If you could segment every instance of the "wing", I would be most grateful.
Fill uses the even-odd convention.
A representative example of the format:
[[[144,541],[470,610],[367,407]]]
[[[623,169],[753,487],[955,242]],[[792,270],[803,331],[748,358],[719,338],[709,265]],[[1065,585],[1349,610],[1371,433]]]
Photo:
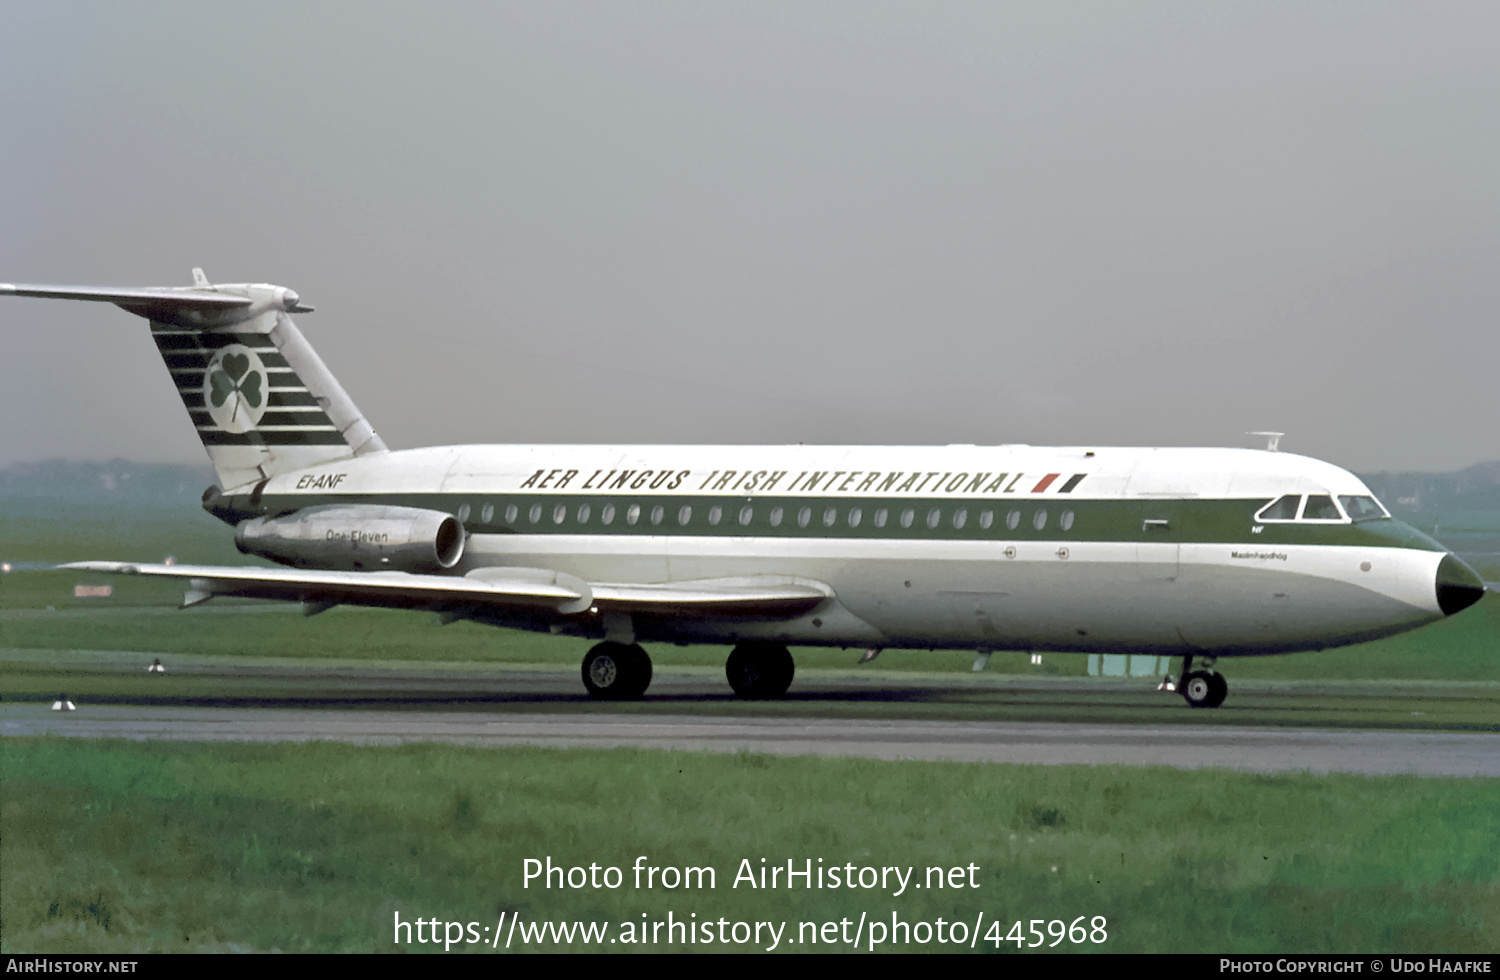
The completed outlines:
[[[150,564],[87,560],[58,567],[114,574],[174,578],[189,582],[183,606],[196,605],[218,595],[301,602],[325,608],[342,604],[414,609],[440,609],[475,603],[502,608],[538,610],[567,614],[588,609],[592,597],[588,584],[574,577],[541,569],[511,568],[500,574],[461,577],[390,572],[355,572],[269,568]]]
[[[552,614],[560,618],[583,613],[641,613],[661,616],[794,618],[810,610],[834,595],[828,585],[805,579],[765,576],[654,584],[614,583],[591,584],[574,576],[545,569],[489,566],[462,576],[423,575],[400,572],[360,572],[90,561],[67,564],[58,567],[104,573],[172,578],[188,581],[184,606],[196,605],[218,595],[303,602],[316,611],[340,604],[437,611],[471,609]]]

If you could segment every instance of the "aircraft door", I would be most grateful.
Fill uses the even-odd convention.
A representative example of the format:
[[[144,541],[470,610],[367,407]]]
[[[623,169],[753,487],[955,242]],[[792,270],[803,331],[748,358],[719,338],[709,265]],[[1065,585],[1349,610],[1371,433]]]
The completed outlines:
[[[1179,543],[1181,512],[1178,500],[1147,500],[1142,510],[1142,518],[1136,548],[1136,575],[1142,581],[1176,581],[1179,570]]]

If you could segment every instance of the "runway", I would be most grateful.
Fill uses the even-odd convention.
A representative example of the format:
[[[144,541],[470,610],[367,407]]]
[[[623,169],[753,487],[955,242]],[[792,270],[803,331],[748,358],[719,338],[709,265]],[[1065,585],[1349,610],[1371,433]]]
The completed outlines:
[[[51,712],[45,704],[0,704],[0,735],[250,742],[298,742],[327,740],[366,745],[436,742],[464,745],[614,748],[625,747],[704,751],[1027,764],[1160,765],[1189,769],[1216,767],[1262,773],[1293,772],[1500,777],[1500,735],[1391,731],[1350,731],[1264,728],[894,720],[730,717],[592,712],[588,714],[165,707],[101,705],[74,712]]]

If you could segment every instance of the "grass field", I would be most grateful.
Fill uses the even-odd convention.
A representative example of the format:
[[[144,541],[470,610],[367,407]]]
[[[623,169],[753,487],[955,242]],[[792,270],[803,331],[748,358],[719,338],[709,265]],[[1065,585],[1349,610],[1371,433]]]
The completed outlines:
[[[1492,951],[1500,945],[1500,783],[1493,781],[1255,775],[1132,768],[1038,767],[773,758],[620,750],[470,749],[421,745],[401,748],[104,743],[64,740],[8,740],[2,777],[4,952],[179,950],[392,951],[394,915],[491,924],[507,916],[611,924],[666,918],[791,922],[875,920],[1001,922],[1003,936],[1015,920],[1107,917],[1105,944],[1060,944],[1065,950],[1263,952]],[[742,858],[758,870],[761,860],[918,869],[976,865],[971,888],[834,890],[732,887]],[[621,888],[523,888],[523,860],[549,857],[558,865],[623,868]],[[714,867],[716,888],[634,888],[629,869],[641,854],[654,866]]]

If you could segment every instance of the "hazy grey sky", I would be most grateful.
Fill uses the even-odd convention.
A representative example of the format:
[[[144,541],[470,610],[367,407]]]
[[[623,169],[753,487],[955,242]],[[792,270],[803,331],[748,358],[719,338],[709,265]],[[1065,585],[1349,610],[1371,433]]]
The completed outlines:
[[[995,443],[1246,445],[1245,429],[1287,430],[1283,447],[1358,469],[1451,468],[1500,457],[1500,57],[1500,4],[1482,3],[817,3],[211,4],[0,2],[0,282],[185,285],[195,264],[217,281],[269,281],[294,288],[319,309],[298,322],[391,447],[470,442]],[[200,462],[205,458],[140,320],[108,306],[0,298],[0,464],[58,456]]]

